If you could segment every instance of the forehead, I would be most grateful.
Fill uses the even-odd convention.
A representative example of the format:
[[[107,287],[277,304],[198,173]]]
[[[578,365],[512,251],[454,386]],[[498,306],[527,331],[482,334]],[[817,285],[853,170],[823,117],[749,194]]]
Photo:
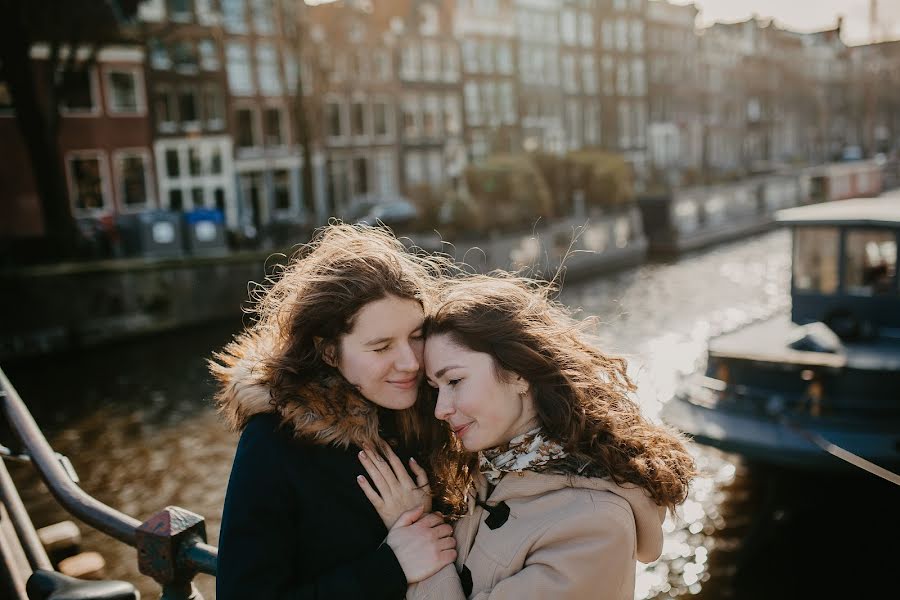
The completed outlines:
[[[424,310],[418,301],[390,296],[370,302],[361,308],[354,318],[352,329],[347,336],[364,338],[383,337],[391,337],[396,334],[401,334],[405,335],[421,326],[424,319]]]
[[[426,369],[428,373],[433,373],[450,364],[457,364],[468,363],[479,354],[455,342],[449,334],[438,334],[427,337],[425,345],[425,357]]]

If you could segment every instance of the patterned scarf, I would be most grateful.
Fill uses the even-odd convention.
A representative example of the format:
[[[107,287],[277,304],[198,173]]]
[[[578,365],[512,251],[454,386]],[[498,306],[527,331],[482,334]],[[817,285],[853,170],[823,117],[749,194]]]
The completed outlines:
[[[508,442],[498,447],[482,451],[479,455],[479,469],[491,485],[496,485],[505,472],[518,472],[526,470],[541,472],[548,471],[553,467],[548,464],[568,456],[559,443],[546,438],[540,426],[526,433],[519,435]]]

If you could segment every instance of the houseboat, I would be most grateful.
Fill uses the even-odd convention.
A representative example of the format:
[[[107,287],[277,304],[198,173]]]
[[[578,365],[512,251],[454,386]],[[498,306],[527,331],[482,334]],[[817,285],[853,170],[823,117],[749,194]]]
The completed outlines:
[[[705,372],[688,378],[663,409],[662,418],[698,441],[763,463],[809,469],[837,469],[852,464],[900,484],[900,399],[900,290],[897,273],[897,248],[900,241],[900,193],[887,196],[845,200],[788,209],[777,213],[777,222],[794,230],[791,288],[792,311],[712,339],[709,345]]]

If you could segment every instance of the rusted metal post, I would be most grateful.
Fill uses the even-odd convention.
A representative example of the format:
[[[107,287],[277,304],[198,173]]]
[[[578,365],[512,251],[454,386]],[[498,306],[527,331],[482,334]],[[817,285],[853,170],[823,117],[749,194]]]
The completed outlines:
[[[135,543],[138,553],[138,563],[140,571],[156,580],[162,587],[161,600],[204,600],[191,581],[198,571],[186,558],[188,550],[197,544],[206,542],[205,522],[202,516],[178,507],[169,506],[153,516],[137,528]]]

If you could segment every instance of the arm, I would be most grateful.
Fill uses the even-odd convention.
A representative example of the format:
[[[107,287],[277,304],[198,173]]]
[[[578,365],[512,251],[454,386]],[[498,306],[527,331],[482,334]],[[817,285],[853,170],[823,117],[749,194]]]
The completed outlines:
[[[576,599],[580,598],[617,599],[633,596],[634,590],[625,588],[635,569],[635,537],[633,516],[622,507],[609,503],[599,503],[598,510],[570,515],[552,525],[539,536],[532,546],[522,570],[496,584],[493,588],[473,595],[469,600],[518,600],[534,598]],[[410,587],[407,593],[408,600],[466,600],[457,572],[450,566],[443,569],[431,578]]]
[[[386,543],[364,557],[308,579],[297,574],[304,561],[302,553],[307,547],[311,553],[315,551],[314,540],[298,542],[291,537],[296,529],[290,521],[298,517],[299,503],[289,489],[282,465],[286,452],[276,435],[269,428],[271,420],[250,423],[242,436],[237,450],[225,500],[220,540],[217,582],[217,597],[221,600],[264,598],[275,600],[302,600],[318,598],[401,598],[406,585],[406,578],[391,548]]]

